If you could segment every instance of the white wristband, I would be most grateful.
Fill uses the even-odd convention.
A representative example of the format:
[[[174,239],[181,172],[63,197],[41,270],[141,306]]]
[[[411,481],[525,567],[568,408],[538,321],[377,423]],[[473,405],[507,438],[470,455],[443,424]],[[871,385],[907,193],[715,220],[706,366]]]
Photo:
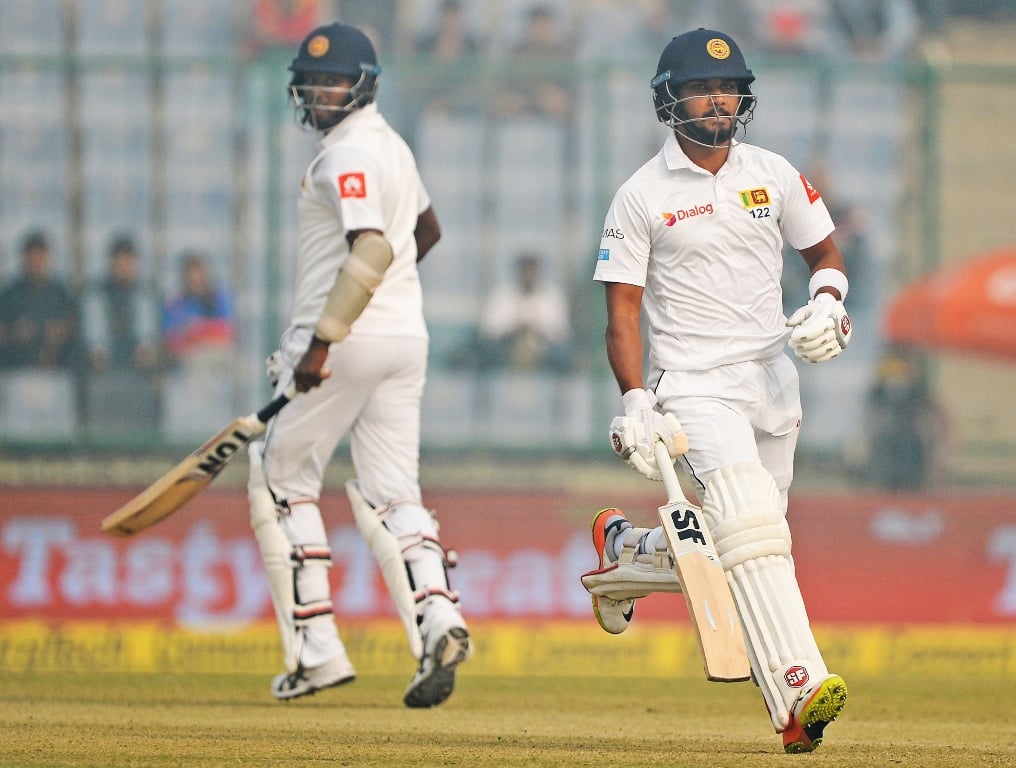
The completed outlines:
[[[815,272],[811,277],[809,281],[809,295],[813,300],[820,288],[827,287],[835,288],[840,294],[840,301],[845,300],[848,290],[848,280],[845,274],[841,270],[830,268],[822,268]]]
[[[627,391],[622,396],[622,403],[627,414],[637,409],[651,408],[654,404],[650,398],[648,392],[644,389],[635,388]]]

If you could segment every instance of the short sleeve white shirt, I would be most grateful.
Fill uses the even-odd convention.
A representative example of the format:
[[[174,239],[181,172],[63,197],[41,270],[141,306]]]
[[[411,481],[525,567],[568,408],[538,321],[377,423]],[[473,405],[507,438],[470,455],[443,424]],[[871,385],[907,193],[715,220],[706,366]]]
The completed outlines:
[[[427,337],[417,263],[417,251],[414,233],[419,215],[431,205],[410,148],[380,114],[375,104],[370,104],[349,115],[321,139],[317,156],[310,164],[304,176],[298,202],[298,258],[292,325],[314,327],[322,311],[337,273],[349,255],[346,232],[369,228],[381,231],[393,248],[394,258],[382,282],[359,318],[353,323],[349,334],[390,335]]]
[[[645,287],[643,306],[647,317],[651,365],[654,370],[691,371],[751,360],[765,360],[782,351],[789,335],[782,306],[783,242],[799,250],[815,245],[835,229],[829,214],[816,189],[782,156],[754,145],[735,144],[716,176],[691,163],[671,133],[660,152],[635,173],[618,189],[606,217],[593,279]]]

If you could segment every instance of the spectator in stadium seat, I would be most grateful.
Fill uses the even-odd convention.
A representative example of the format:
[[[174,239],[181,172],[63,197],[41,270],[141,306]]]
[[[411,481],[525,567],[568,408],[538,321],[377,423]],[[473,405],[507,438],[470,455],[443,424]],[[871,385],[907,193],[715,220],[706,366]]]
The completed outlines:
[[[495,100],[494,108],[497,115],[538,115],[562,119],[570,118],[574,105],[570,68],[573,62],[573,47],[564,32],[560,21],[549,6],[538,4],[529,8],[526,15],[523,35],[512,48],[507,81]]]
[[[946,412],[933,394],[925,355],[918,350],[900,346],[888,348],[878,365],[876,379],[868,394],[865,433],[868,437],[868,463],[867,476],[876,486],[894,491],[918,491],[932,483],[942,466],[943,458],[948,455],[950,428]]]
[[[197,251],[191,250],[184,253],[180,260],[180,291],[166,301],[163,308],[163,323],[162,328],[165,350],[171,359],[179,361],[202,349],[222,349],[231,347],[235,339],[235,323],[231,295],[214,280],[206,255]]]
[[[140,279],[139,256],[133,239],[125,235],[119,235],[112,239],[109,247],[107,272],[103,279],[86,290],[83,302],[83,330],[91,370],[99,372],[114,369],[153,370],[159,361],[159,302],[157,293]]]
[[[323,0],[253,0],[250,16],[250,29],[249,46],[254,53],[267,49],[271,50],[289,47],[300,42],[321,20],[324,6]]]
[[[469,66],[469,62],[485,54],[485,45],[479,36],[472,30],[460,0],[443,0],[433,23],[416,41],[415,51],[422,65],[420,69],[411,73],[411,87],[407,89],[407,95],[416,105],[415,113],[478,114],[487,98],[486,85]]]
[[[70,368],[75,366],[79,357],[79,312],[77,298],[69,287],[52,273],[51,248],[47,235],[41,231],[32,231],[23,239],[21,247],[21,273],[7,284],[0,292],[0,368]]]
[[[541,256],[525,251],[517,257],[514,264],[513,279],[497,286],[485,302],[479,326],[479,354],[481,364],[520,370],[567,370],[570,366],[570,330],[568,301],[564,291],[557,283],[545,279]]]

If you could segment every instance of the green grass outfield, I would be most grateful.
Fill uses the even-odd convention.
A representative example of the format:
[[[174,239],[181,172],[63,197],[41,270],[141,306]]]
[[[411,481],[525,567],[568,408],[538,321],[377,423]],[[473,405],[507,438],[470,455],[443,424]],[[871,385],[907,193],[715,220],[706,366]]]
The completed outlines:
[[[407,676],[364,674],[351,684],[285,704],[270,699],[265,676],[246,673],[11,673],[0,678],[0,763],[7,768],[55,766],[495,766],[707,766],[711,768],[797,765],[931,768],[1016,765],[1016,687],[1011,679],[900,677],[851,677],[849,707],[826,732],[826,744],[810,755],[785,755],[752,684],[717,684],[698,679],[488,676],[467,674],[464,666],[454,696],[438,709],[407,710],[400,702]]]
[[[0,624],[0,767],[9,768],[112,766],[436,766],[696,766],[748,768],[783,765],[941,768],[945,767],[1016,766],[1016,633],[1009,627],[816,628],[830,666],[847,679],[850,696],[845,714],[827,730],[826,743],[813,755],[785,755],[754,685],[707,683],[702,676],[693,638],[684,626],[645,624],[615,638],[586,623],[476,623],[477,654],[460,672],[456,692],[447,703],[431,711],[406,710],[400,699],[413,670],[400,629],[394,621],[351,626],[343,633],[360,677],[352,684],[287,703],[276,702],[268,693],[268,681],[278,666],[278,636],[273,623],[213,634],[134,623],[121,626],[78,622],[55,626],[30,623]]]

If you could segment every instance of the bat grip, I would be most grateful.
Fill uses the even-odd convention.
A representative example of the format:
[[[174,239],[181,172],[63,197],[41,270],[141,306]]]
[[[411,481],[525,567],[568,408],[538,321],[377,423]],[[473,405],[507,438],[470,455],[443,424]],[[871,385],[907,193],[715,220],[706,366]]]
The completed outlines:
[[[667,448],[661,440],[657,440],[654,446],[654,453],[658,469],[659,469],[666,492],[668,502],[686,501],[677,476],[673,461]]]
[[[273,417],[295,396],[296,392],[295,384],[290,384],[284,391],[256,413],[256,418],[264,425]]]

